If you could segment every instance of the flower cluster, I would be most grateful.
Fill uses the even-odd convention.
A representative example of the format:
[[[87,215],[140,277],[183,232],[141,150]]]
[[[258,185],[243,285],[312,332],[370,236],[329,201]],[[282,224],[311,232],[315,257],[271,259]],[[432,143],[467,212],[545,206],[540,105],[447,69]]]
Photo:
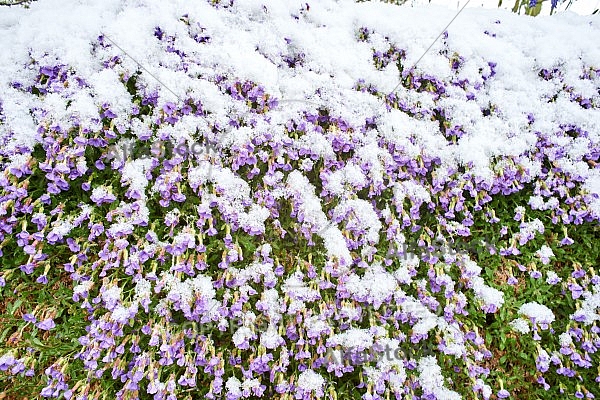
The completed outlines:
[[[598,95],[585,88],[600,83],[596,66],[585,64],[581,75],[564,72],[561,66],[546,66],[542,75],[526,70],[548,93],[538,104],[558,104],[587,117],[553,125],[538,122],[547,114],[523,113],[502,100],[501,60],[463,57],[445,34],[439,71],[403,70],[403,62],[414,50],[380,28],[362,28],[348,35],[366,58],[359,61],[365,76],[353,76],[345,95],[380,108],[315,107],[308,103],[288,107],[267,85],[235,70],[214,70],[224,61],[216,56],[221,39],[191,13],[147,33],[160,61],[190,86],[178,102],[152,84],[102,35],[91,46],[98,71],[89,77],[70,65],[32,56],[27,68],[34,72],[12,83],[11,91],[36,102],[30,111],[37,123],[34,143],[23,144],[6,135],[0,165],[0,254],[4,254],[0,285],[15,291],[21,280],[35,279],[42,288],[56,270],[73,290],[69,301],[84,313],[86,326],[75,353],[42,366],[47,381],[40,396],[90,399],[104,394],[100,382],[108,381],[116,399],[225,398],[229,400],[273,396],[310,400],[330,395],[344,381],[364,399],[404,398],[443,399],[509,397],[511,392],[492,378],[495,352],[488,338],[503,307],[513,313],[511,326],[526,342],[532,329],[537,369],[534,379],[545,388],[547,375],[579,378],[577,393],[591,394],[590,370],[598,367],[600,278],[588,264],[550,270],[555,260],[571,250],[578,231],[600,221],[600,200],[597,187],[600,140],[589,115],[599,109]],[[270,64],[291,74],[314,67],[316,57],[300,38],[289,38],[266,50],[256,45]],[[556,291],[572,306],[565,312],[527,299],[511,300],[506,278],[518,288],[527,279]],[[0,371],[31,376],[33,360],[10,351],[0,357]],[[24,314],[24,320],[51,335],[64,320],[45,310]],[[199,143],[212,151],[161,151],[115,157],[113,149],[150,147],[159,142],[187,150]],[[249,11],[254,22],[269,17],[269,11],[216,2],[225,20]],[[385,93],[382,77],[391,69],[403,78],[398,92]],[[430,250],[399,258],[393,252],[407,242]],[[311,95],[333,102],[339,94],[321,88]],[[293,19],[312,25],[308,4]],[[73,361],[85,374],[65,373]],[[2,129],[10,133],[14,127],[2,119]],[[515,211],[497,208],[511,203]],[[450,251],[438,251],[437,242]]]

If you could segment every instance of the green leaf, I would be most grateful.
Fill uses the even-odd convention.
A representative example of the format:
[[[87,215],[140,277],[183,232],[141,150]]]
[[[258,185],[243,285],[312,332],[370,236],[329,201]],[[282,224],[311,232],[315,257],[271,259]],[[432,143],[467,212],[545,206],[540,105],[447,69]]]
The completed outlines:
[[[45,345],[36,337],[32,337],[31,340],[33,343],[34,344],[40,348],[45,348],[49,347]]]
[[[23,300],[22,299],[18,299],[14,304],[13,303],[10,309],[10,314],[14,316],[14,312],[20,307],[23,302]]]

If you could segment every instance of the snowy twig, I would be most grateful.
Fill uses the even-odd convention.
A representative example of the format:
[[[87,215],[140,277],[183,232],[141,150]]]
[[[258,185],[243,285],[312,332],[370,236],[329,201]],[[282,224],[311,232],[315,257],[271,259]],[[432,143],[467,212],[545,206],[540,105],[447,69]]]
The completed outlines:
[[[24,3],[28,3],[36,0],[17,0],[17,1],[10,2],[12,1],[0,1],[0,6],[10,6],[22,4]]]

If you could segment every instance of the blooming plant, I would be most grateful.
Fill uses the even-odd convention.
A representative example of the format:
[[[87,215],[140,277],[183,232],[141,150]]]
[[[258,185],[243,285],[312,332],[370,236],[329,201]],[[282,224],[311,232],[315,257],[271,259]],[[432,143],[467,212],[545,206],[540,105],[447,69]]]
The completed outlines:
[[[600,277],[597,273],[600,208],[600,118],[600,59],[597,52],[534,61],[521,42],[499,41],[506,31],[500,19],[479,23],[481,45],[467,49],[459,43],[474,34],[448,31],[431,55],[434,64],[412,67],[420,51],[382,6],[368,5],[375,18],[364,14],[365,6],[327,2],[317,5],[239,4],[230,0],[191,4],[181,2],[166,14],[159,4],[115,7],[115,23],[100,36],[90,27],[89,54],[75,57],[59,45],[55,53],[34,42],[0,94],[0,295],[0,394],[72,399],[233,399],[270,397],[286,399],[347,398],[377,399],[544,398],[599,396],[600,375]],[[115,41],[122,18],[152,21],[130,45],[158,64],[168,79],[159,83],[121,50]],[[330,55],[315,43],[329,36],[353,56]],[[599,36],[598,28],[568,21],[560,23]],[[507,47],[513,58],[496,57],[490,42]],[[239,32],[234,46],[222,32]],[[288,79],[274,85],[271,70]],[[514,85],[510,74],[523,75],[522,86]],[[165,83],[180,89],[177,100]],[[559,49],[569,55],[575,43]]]

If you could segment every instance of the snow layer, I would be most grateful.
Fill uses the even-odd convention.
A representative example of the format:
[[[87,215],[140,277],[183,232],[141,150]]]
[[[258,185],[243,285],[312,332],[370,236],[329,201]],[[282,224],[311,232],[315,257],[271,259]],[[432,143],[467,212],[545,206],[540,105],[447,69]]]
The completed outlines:
[[[11,87],[11,82],[24,80],[37,72],[25,67],[33,59],[71,66],[90,86],[86,93],[80,93],[56,118],[67,118],[72,112],[84,115],[101,101],[110,103],[114,111],[127,111],[128,96],[115,71],[103,69],[95,57],[85,57],[95,51],[121,56],[123,67],[131,71],[139,69],[136,63],[117,48],[95,49],[92,45],[102,33],[167,85],[169,91],[146,73],[141,76],[145,83],[166,98],[193,93],[202,92],[209,108],[217,119],[225,115],[231,103],[211,85],[194,77],[213,71],[256,82],[280,100],[280,118],[286,119],[296,113],[325,103],[337,114],[347,115],[351,124],[380,112],[382,105],[373,97],[352,89],[360,78],[384,92],[390,92],[398,82],[397,70],[391,65],[378,71],[371,61],[371,43],[356,42],[355,34],[360,27],[369,26],[383,41],[383,36],[406,49],[407,65],[414,63],[453,16],[455,11],[439,9],[412,9],[374,2],[341,5],[332,1],[313,3],[307,10],[288,0],[266,4],[257,0],[235,3],[228,12],[218,12],[206,2],[91,1],[83,3],[73,0],[46,0],[33,3],[29,10],[14,8],[4,10],[0,18],[4,56],[0,61],[0,91],[6,123],[2,128],[2,137],[14,133],[14,140],[31,145],[35,136],[35,124],[28,112],[39,102],[62,101],[67,99],[31,98]],[[478,70],[487,68],[490,61],[497,63],[496,80],[489,85],[486,96],[477,96],[479,104],[451,97],[443,101],[452,103],[452,118],[465,129],[466,138],[456,146],[442,146],[425,124],[421,130],[414,121],[409,126],[400,126],[392,113],[381,118],[391,131],[415,132],[449,164],[473,162],[484,176],[490,158],[497,155],[522,153],[535,144],[534,134],[521,134],[530,113],[535,115],[535,128],[554,132],[559,126],[576,123],[589,132],[600,132],[600,116],[597,110],[584,110],[567,101],[548,103],[547,99],[554,94],[555,86],[551,81],[542,84],[536,79],[537,69],[557,67],[564,71],[581,71],[583,67],[600,64],[600,48],[594,45],[600,38],[598,19],[567,14],[533,19],[519,17],[502,10],[495,11],[466,9],[448,30],[447,46],[468,60],[459,72],[459,79],[481,80]],[[156,25],[177,37],[177,47],[201,60],[188,72],[173,70],[174,54],[161,51],[160,42],[149,40]],[[416,67],[441,79],[450,78],[453,73],[442,53],[443,43],[440,39]],[[212,41],[211,46],[199,46],[177,21],[184,13],[204,28]],[[304,54],[304,65],[293,69],[281,68],[279,54],[291,51]],[[500,111],[492,118],[474,118],[488,100]],[[592,82],[573,82],[589,86],[574,89],[593,98],[599,97]],[[597,190],[598,184],[587,183],[590,189]],[[575,42],[572,37],[588,38]]]

